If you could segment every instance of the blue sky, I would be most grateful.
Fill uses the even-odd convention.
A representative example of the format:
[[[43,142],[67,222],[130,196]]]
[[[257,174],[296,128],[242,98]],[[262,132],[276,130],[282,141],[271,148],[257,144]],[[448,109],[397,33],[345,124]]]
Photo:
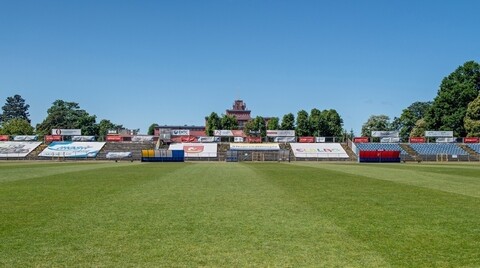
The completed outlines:
[[[237,99],[243,99],[254,115],[282,117],[286,113],[296,113],[302,109],[336,109],[343,118],[345,128],[359,134],[362,124],[372,115],[385,114],[393,118],[415,101],[430,101],[435,97],[442,79],[465,62],[471,60],[480,61],[480,41],[478,15],[480,1],[284,1],[280,0],[128,1],[0,1],[0,103],[2,107],[7,97],[20,94],[30,106],[32,124],[40,123],[46,116],[48,107],[57,99],[76,102],[91,114],[97,115],[97,121],[107,119],[130,128],[140,128],[144,134],[150,124],[201,125],[205,116],[214,111],[221,115]]]

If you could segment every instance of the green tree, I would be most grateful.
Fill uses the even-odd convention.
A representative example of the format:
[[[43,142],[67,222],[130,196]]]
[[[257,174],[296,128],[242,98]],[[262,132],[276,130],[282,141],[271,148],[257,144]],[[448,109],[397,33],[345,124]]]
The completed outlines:
[[[213,112],[210,115],[205,118],[206,120],[206,135],[209,136],[213,136],[214,132],[214,130],[218,130],[221,129],[221,122],[220,118],[217,113]]]
[[[266,135],[266,126],[264,117],[258,116],[254,118],[254,119],[247,122],[244,127],[244,133],[248,136],[250,136],[253,130],[254,132],[258,131],[261,133],[259,133],[261,137],[265,137]]]
[[[27,104],[25,104],[25,100],[19,95],[18,94],[11,97],[7,97],[5,105],[2,108],[3,112],[0,117],[0,123],[4,124],[3,123],[13,119],[23,119],[30,123],[29,114],[28,110],[30,106]]]
[[[476,99],[469,103],[467,109],[465,119],[465,127],[464,125],[468,137],[480,137],[480,94]]]
[[[424,137],[427,126],[426,122],[424,118],[421,118],[416,122],[414,127],[410,133],[410,137]]]
[[[3,126],[0,131],[0,134],[5,135],[30,135],[34,134],[34,129],[27,120],[26,120],[22,118],[14,118],[7,121],[3,124]]]
[[[154,135],[155,128],[159,127],[160,126],[156,123],[154,123],[149,126],[147,134],[150,135]]]
[[[228,130],[233,130],[238,129],[238,123],[237,118],[233,115],[228,115],[222,114],[222,116],[220,120],[221,129]]]
[[[371,137],[371,132],[374,131],[386,131],[391,130],[390,118],[388,116],[384,115],[372,115],[362,126],[361,135],[365,137]]]
[[[321,124],[322,112],[319,110],[315,108],[313,108],[310,113],[309,119],[309,123],[311,132],[312,135],[316,136],[320,136],[320,130]]]
[[[295,118],[293,114],[291,113],[287,113],[289,114],[284,115],[282,119],[282,121],[280,127],[281,130],[295,130]]]
[[[392,123],[392,129],[399,131],[399,135],[403,140],[407,140],[417,121],[425,117],[427,112],[430,108],[433,102],[415,102],[402,111],[401,117],[395,117]]]
[[[311,135],[310,130],[310,126],[308,118],[308,114],[305,110],[301,110],[297,113],[296,126],[296,135],[299,136],[309,136]]]
[[[50,133],[51,129],[59,128],[66,129],[81,129],[83,135],[94,135],[99,132],[95,123],[96,119],[96,115],[89,115],[85,110],[81,109],[78,103],[72,102],[66,102],[62,100],[56,100],[52,105],[47,111],[47,117],[39,124],[37,124],[37,134],[42,136]]]
[[[470,61],[459,67],[455,71],[443,79],[437,94],[425,118],[427,125],[430,130],[450,130],[454,131],[454,135],[462,137],[467,135],[464,121],[468,104],[477,98],[480,90],[480,65],[474,61]]]
[[[320,116],[321,118],[321,123],[320,125],[322,126],[320,135],[326,137],[341,137],[343,132],[343,120],[340,116],[337,111],[333,109],[328,109],[330,110],[323,110]]]
[[[279,128],[279,118],[277,117],[273,117],[269,119],[267,125],[267,130],[278,130]]]

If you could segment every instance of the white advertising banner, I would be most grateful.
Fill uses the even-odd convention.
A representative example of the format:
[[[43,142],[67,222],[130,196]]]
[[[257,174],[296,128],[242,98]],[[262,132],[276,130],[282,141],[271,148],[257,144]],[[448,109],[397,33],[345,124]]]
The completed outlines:
[[[206,136],[204,137],[199,137],[197,138],[198,142],[220,142],[220,137],[212,137]]]
[[[105,144],[105,142],[53,142],[39,154],[39,156],[48,157],[78,157],[82,158],[89,157],[95,157]]]
[[[315,140],[315,142],[320,143],[324,143],[326,139],[325,137],[316,137]]]
[[[109,159],[119,159],[128,158],[132,157],[132,152],[109,152],[106,154],[106,158]]]
[[[187,130],[178,129],[174,130],[171,130],[171,135],[174,136],[189,136],[190,134],[190,130]]]
[[[81,129],[52,129],[52,135],[72,136],[81,136]]]
[[[398,143],[400,142],[400,138],[396,137],[385,137],[380,139],[381,143]]]
[[[394,138],[395,137],[399,137],[399,131],[372,131],[371,134],[372,137],[390,137]]]
[[[95,136],[73,136],[72,139],[72,141],[95,141]]]
[[[295,157],[312,158],[350,158],[346,152],[343,148],[339,143],[290,143],[291,147],[294,153]]]
[[[453,131],[425,131],[425,137],[453,137]]]
[[[436,142],[439,143],[454,143],[456,142],[456,138],[436,138]]]
[[[148,135],[144,135],[140,136],[133,136],[131,140],[133,142],[153,142],[154,138],[154,136]]]
[[[296,138],[294,137],[275,137],[274,140],[274,142],[282,143],[286,143],[295,142],[296,140]]]
[[[39,136],[33,135],[16,135],[18,136],[14,136],[13,139],[15,141],[37,141],[38,137]]]
[[[242,137],[234,137],[234,142],[240,143],[244,142],[244,138]]]
[[[25,157],[41,144],[41,142],[22,142],[6,141],[2,141],[4,142],[0,142],[0,158],[11,157]]]
[[[234,135],[232,131],[233,130],[214,130],[214,136],[227,137],[233,137]]]
[[[239,151],[276,151],[280,150],[279,144],[275,143],[230,143],[230,150]]]
[[[270,137],[295,137],[295,130],[267,130],[267,136]]]
[[[183,150],[185,154],[185,157],[217,157],[217,143],[176,143],[169,146],[169,150]]]

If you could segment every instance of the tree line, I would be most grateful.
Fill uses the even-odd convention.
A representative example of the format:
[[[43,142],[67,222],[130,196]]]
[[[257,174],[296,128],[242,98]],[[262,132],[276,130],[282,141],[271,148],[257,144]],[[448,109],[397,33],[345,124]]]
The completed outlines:
[[[297,114],[296,119],[293,113],[284,114],[281,121],[278,117],[265,118],[261,116],[257,116],[251,120],[247,122],[243,128],[244,133],[248,136],[255,133],[265,138],[267,130],[295,130],[297,136],[340,137],[346,133],[343,129],[343,120],[336,110],[332,109],[322,111],[314,107],[309,113],[304,110],[300,110]],[[214,130],[235,130],[240,128],[235,116],[222,114],[220,117],[216,112],[213,112],[205,118],[206,124],[206,135],[212,136]]]
[[[371,137],[371,130],[386,131],[399,131],[400,137],[404,140],[408,140],[409,137],[423,137],[426,130],[443,131],[453,131],[455,137],[480,137],[480,65],[474,61],[468,61],[454,71],[443,79],[440,85],[436,96],[433,101],[421,102],[415,102],[403,110],[400,116],[394,118],[391,122],[389,117],[385,115],[372,115],[362,126],[362,136]]]

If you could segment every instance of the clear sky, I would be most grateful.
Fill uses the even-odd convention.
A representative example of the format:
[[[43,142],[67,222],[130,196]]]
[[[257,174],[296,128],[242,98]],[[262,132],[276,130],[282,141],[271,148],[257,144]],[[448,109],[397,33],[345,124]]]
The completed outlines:
[[[7,97],[20,94],[31,107],[29,111],[34,125],[42,121],[52,103],[58,99],[80,103],[80,107],[97,116],[97,122],[104,119],[146,132],[150,124],[203,125],[205,116],[214,111],[221,115],[237,99],[243,99],[254,116],[282,116],[303,109],[309,112],[312,108],[337,110],[343,118],[345,128],[359,134],[362,124],[372,115],[386,114],[392,118],[415,101],[430,101],[435,97],[442,79],[465,62],[471,60],[480,61],[480,1],[446,0],[358,1],[246,0],[94,1],[0,1],[0,103],[2,107]]]

